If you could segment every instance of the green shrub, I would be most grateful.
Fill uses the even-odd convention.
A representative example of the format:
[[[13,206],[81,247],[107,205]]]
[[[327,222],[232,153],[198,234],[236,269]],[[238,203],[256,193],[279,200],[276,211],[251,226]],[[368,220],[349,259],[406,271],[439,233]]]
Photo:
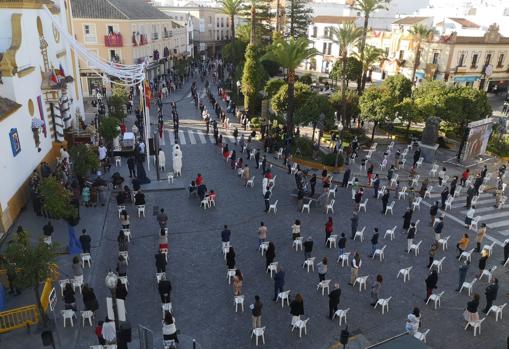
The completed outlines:
[[[291,148],[292,150],[292,154],[296,153],[298,148],[300,151],[300,155],[304,156],[302,157],[307,157],[312,156],[313,152],[313,144],[309,138],[305,137],[297,137],[299,138],[294,138],[294,141]]]
[[[250,119],[251,125],[251,127],[258,128],[260,127],[260,118],[258,117],[253,117]]]
[[[301,82],[305,84],[310,85],[314,82],[313,81],[312,77],[310,73],[307,73],[303,75],[298,79]]]
[[[322,164],[328,166],[334,166],[335,164],[336,158],[336,154],[334,153],[327,153],[329,154],[322,153]],[[339,153],[338,160],[338,166],[342,166],[344,163],[344,159],[342,155],[340,154]]]
[[[500,135],[496,133],[493,133],[488,144],[487,150],[496,155],[505,157],[509,155],[509,140],[504,136],[500,137]]]

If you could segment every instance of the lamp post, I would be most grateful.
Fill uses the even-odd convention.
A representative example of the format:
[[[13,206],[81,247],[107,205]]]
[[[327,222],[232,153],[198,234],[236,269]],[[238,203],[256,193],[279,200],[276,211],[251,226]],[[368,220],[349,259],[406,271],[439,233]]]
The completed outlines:
[[[116,290],[118,282],[119,282],[117,274],[110,271],[109,271],[105,278],[105,283],[108,289],[110,290],[112,298],[112,305],[113,309],[115,326],[116,338],[117,344],[119,344],[119,321],[117,304],[116,295]]]
[[[343,132],[344,127],[341,121],[340,121],[338,125],[338,130],[340,134],[339,135],[339,139],[338,139],[335,147],[337,148],[335,150],[336,152],[335,164],[334,167],[336,171],[337,169],[339,158],[339,152],[342,141],[342,137],[343,135],[342,130]],[[339,146],[338,148],[338,144],[339,142]]]

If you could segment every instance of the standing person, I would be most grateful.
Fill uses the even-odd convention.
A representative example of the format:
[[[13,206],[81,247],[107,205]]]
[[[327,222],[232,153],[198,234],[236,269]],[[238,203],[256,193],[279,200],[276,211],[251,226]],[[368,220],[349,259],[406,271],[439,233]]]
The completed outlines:
[[[463,173],[462,174],[461,178],[460,183],[461,186],[465,187],[466,182],[469,177],[469,169],[465,169]]]
[[[343,177],[342,182],[342,187],[346,188],[349,180],[350,179],[351,171],[349,167],[346,167]]]
[[[248,164],[245,164],[242,173],[242,178],[244,182],[244,184],[246,187],[248,182],[251,178],[250,167],[249,169]]]
[[[444,186],[444,187],[440,195],[441,195],[441,209],[444,210],[445,210],[446,206],[445,204],[447,199],[449,196],[449,190],[447,186]]]
[[[427,267],[429,269],[433,263],[435,255],[436,255],[438,248],[438,244],[436,241],[432,243],[429,252],[429,259]]]
[[[368,186],[371,186],[372,177],[373,175],[374,167],[373,163],[370,163],[370,165],[367,170]],[[375,178],[378,177],[378,173],[375,177]]]
[[[243,276],[240,270],[238,269],[237,269],[233,278],[233,290],[234,296],[239,296],[242,294]]]
[[[481,246],[483,242],[487,230],[486,223],[482,223],[476,235],[476,252],[480,253],[481,251]]]
[[[351,192],[352,196],[352,200],[356,199],[355,198],[355,195],[357,192],[359,188],[359,181],[356,177],[353,182]]]
[[[260,226],[258,229],[258,234],[259,246],[263,243],[261,242],[265,242],[267,238],[267,228],[264,223],[263,220],[260,224]]]
[[[456,246],[458,251],[458,255],[456,258],[458,259],[464,251],[468,248],[469,242],[469,235],[466,233],[465,233],[462,238],[463,239],[460,239]]]
[[[439,241],[441,237],[441,233],[443,229],[445,216],[441,216],[443,217],[437,218],[437,223],[434,228],[434,233],[435,241]]]
[[[99,321],[95,329],[95,333],[99,343],[99,345],[106,345],[106,341],[102,335],[103,326],[104,322],[103,321]]]
[[[75,312],[77,308],[75,301],[75,293],[73,288],[70,282],[69,282],[67,283],[66,283],[63,291],[64,309],[73,309]]]
[[[292,233],[292,240],[294,240],[300,237],[301,225],[301,224],[300,220],[297,219],[291,227]]]
[[[351,239],[353,240],[355,236],[355,234],[358,228],[359,220],[358,212],[354,211],[352,217],[350,218],[351,222]]]
[[[380,179],[378,174],[376,174],[373,182],[374,196],[372,197],[376,198],[378,197],[378,193],[380,185]]]
[[[424,300],[426,302],[432,293],[433,289],[437,289],[438,275],[436,268],[431,271],[431,274],[427,277],[425,281],[427,290],[426,297]]]
[[[78,256],[74,256],[72,262],[72,266],[73,274],[74,278],[78,277],[79,278],[83,278],[83,269],[81,264],[80,259]]]
[[[462,262],[459,268],[459,280],[457,289],[454,291],[459,292],[461,288],[466,279],[466,277],[470,264],[471,263],[467,260],[464,260],[466,261]]]
[[[311,189],[311,193],[310,196],[313,197],[315,193],[315,187],[317,182],[317,178],[316,174],[313,174],[309,182],[310,184]]]
[[[303,207],[304,193],[303,189],[301,188],[299,188],[297,194],[297,212],[301,212]]]
[[[91,245],[91,238],[87,233],[86,229],[82,229],[82,233],[80,236],[79,240],[82,247],[83,253],[90,253]]]
[[[445,178],[446,169],[444,166],[438,173],[438,180],[439,186],[442,186],[443,180],[444,176]]]
[[[49,222],[47,224],[43,226],[43,235],[47,237],[51,237],[54,231],[54,227],[52,225],[51,221],[47,221]]]
[[[471,206],[468,210],[466,214],[464,222],[465,222],[465,228],[468,229],[469,229],[470,226],[474,217],[475,213],[475,206]]]
[[[405,251],[405,252],[409,252],[413,243],[413,239],[415,238],[416,229],[415,227],[415,223],[411,223],[411,225],[407,233],[407,248]]]
[[[265,208],[264,212],[267,213],[268,213],[270,205],[270,201],[271,191],[269,186],[268,185],[264,194],[264,198]]]
[[[339,256],[341,256],[344,252],[344,248],[345,250],[347,240],[345,236],[345,233],[341,233],[341,237],[339,238],[338,243]]]
[[[171,283],[170,281],[165,279],[161,279],[158,284],[158,290],[160,297],[161,301],[163,304],[170,303],[171,301],[171,292],[172,288]]]
[[[497,297],[499,287],[498,284],[498,280],[497,278],[493,278],[491,283],[487,286],[485,290],[486,300],[486,305],[484,309],[483,308],[483,313],[487,313],[493,304]]]
[[[256,149],[255,152],[255,157],[256,169],[259,169],[260,165],[260,153],[259,149]]]
[[[222,232],[221,233],[221,238],[222,242],[230,242],[231,235],[231,231],[229,230],[227,225],[224,225],[224,228]]]
[[[478,263],[479,271],[479,275],[478,273],[477,277],[480,278],[482,274],[486,267],[487,261],[487,260],[489,256],[488,252],[485,250],[484,249],[481,253],[481,256]]]
[[[9,294],[13,294],[16,296],[21,294],[20,290],[17,286],[17,280],[16,282],[17,277],[16,273],[17,273],[16,269],[16,265],[13,263],[7,263],[7,277],[9,288]]]
[[[122,210],[120,217],[120,223],[122,227],[122,229],[129,229],[130,225],[130,218],[126,210]]]
[[[404,219],[403,226],[403,230],[406,230],[410,228],[410,225],[412,217],[413,212],[411,208],[409,207],[408,207],[403,217],[402,218]]]
[[[329,319],[333,320],[332,319],[337,309],[340,302],[341,291],[339,283],[335,283],[334,285],[334,289],[330,292],[328,296],[329,298]]]
[[[274,276],[274,294],[273,301],[277,301],[277,297],[280,292],[283,292],[283,290],[285,282],[285,273],[282,267],[278,265],[277,271]]]
[[[265,255],[266,259],[266,268],[274,261],[275,255],[275,246],[273,242],[269,242],[268,248]]]
[[[456,176],[454,176],[452,182],[451,180],[450,189],[450,195],[454,197],[455,192],[456,190],[458,179],[458,177]]]
[[[505,264],[509,257],[509,239],[506,239],[504,242],[504,259],[501,263],[501,264]]]
[[[378,228],[374,228],[374,232],[372,237],[371,240],[372,247],[371,252],[369,256],[369,257],[373,257],[375,251],[378,243],[379,237],[379,232]]]
[[[360,257],[360,254],[356,251],[354,254],[354,256],[351,262],[351,276],[349,284],[352,287],[358,275],[359,270],[362,265],[362,261]]]
[[[388,189],[385,189],[382,198],[382,212],[380,213],[385,214],[386,212],[386,211],[388,203],[390,197],[390,193]]]
[[[469,209],[471,206],[471,204],[472,200],[476,193],[475,189],[473,185],[470,185],[468,189],[467,190],[466,205],[465,207]]]
[[[297,293],[294,299],[290,304],[290,313],[292,316],[291,325],[293,326],[299,320],[301,315],[304,315],[304,309],[303,298],[301,294]]]
[[[311,236],[309,236],[305,242],[303,244],[304,249],[304,253],[305,259],[311,258],[311,255],[313,247],[313,241]]]
[[[434,226],[435,222],[435,219],[438,212],[439,206],[438,208],[439,202],[437,201],[435,201],[433,205],[431,207],[429,213],[431,218],[430,225],[433,226]]]
[[[233,247],[231,246],[230,245],[229,250],[226,255],[226,264],[229,270],[230,269],[235,269],[236,261],[235,262],[235,257],[236,255]]]
[[[164,319],[162,323],[162,328],[163,340],[166,341],[170,341],[172,340],[176,342],[174,343],[179,343],[179,341],[177,337],[177,331],[176,327],[175,320],[172,315],[169,311],[165,311]]]
[[[379,297],[380,289],[382,285],[383,279],[382,275],[378,274],[376,278],[371,287],[371,293],[370,291],[371,299],[371,304],[369,304],[373,307],[377,304]]]
[[[333,224],[332,217],[329,217],[328,220],[325,225],[325,243],[327,247],[329,247],[328,240],[328,238],[332,235],[333,229]]]
[[[327,267],[328,262],[328,258],[327,257],[323,257],[321,263],[320,261],[317,265],[317,270],[319,278],[319,282],[325,280],[325,276],[328,270],[328,265]]]
[[[465,321],[470,322],[472,322],[479,321],[480,317],[479,319],[478,309],[480,301],[480,296],[478,293],[474,293],[473,298],[472,300],[467,303],[467,306],[464,312],[464,317]]]
[[[155,254],[155,264],[157,272],[158,273],[165,273],[166,271],[167,260],[166,259],[166,255],[159,250],[157,254]]]
[[[249,305],[252,312],[252,327],[253,329],[257,328],[261,328],[261,320],[263,304],[260,299],[260,295],[255,295],[255,300],[254,304]]]
[[[160,212],[157,216],[157,220],[161,229],[167,228],[166,227],[168,219],[168,217],[165,212],[163,207],[162,209],[161,207]]]
[[[117,238],[118,246],[118,250],[119,252],[128,251],[128,240],[123,230],[120,230],[118,235]]]

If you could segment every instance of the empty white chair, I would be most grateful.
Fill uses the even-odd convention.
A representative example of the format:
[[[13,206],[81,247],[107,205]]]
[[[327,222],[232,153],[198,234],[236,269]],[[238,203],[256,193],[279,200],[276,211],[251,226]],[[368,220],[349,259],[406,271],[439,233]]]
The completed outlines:
[[[255,176],[252,176],[246,183],[246,188],[250,186],[251,187],[253,188],[254,186],[254,182]]]
[[[477,216],[473,218],[471,223],[469,227],[471,231],[472,230],[477,230],[478,228],[478,224],[481,218],[480,216]]]
[[[474,248],[470,249],[472,250],[462,252],[458,259],[459,260],[463,259],[464,258],[469,261],[471,261],[471,256],[474,250]]]
[[[444,251],[446,250],[448,246],[448,242],[451,236],[447,236],[447,237],[439,239],[438,242],[439,245],[441,245]]]
[[[227,272],[227,280],[230,285],[231,283],[231,281],[233,277],[234,277],[236,273],[236,269],[228,269]]]
[[[432,193],[433,186],[428,186],[428,187],[425,192],[424,197],[424,198],[432,196],[431,195],[431,191]]]
[[[373,252],[372,259],[373,259],[377,256],[379,256],[381,262],[384,258],[384,251],[387,246],[388,245],[384,245],[381,249],[375,249],[374,254]]]
[[[239,295],[234,297],[235,312],[237,312],[239,304],[241,307],[243,313],[244,311],[244,295]]]
[[[63,292],[66,285],[66,284],[71,282],[71,280],[69,279],[61,279],[63,280],[59,280],[59,284],[61,292],[61,296],[63,297]]]
[[[85,327],[85,321],[88,320],[90,326],[92,327],[93,325],[92,321],[93,315],[94,315],[92,311],[88,310],[87,311],[83,311],[81,312],[82,322],[82,326]]]
[[[339,263],[341,260],[341,266],[344,267],[345,261],[347,265],[349,264],[349,260],[350,252],[346,252],[338,256],[337,262]]]
[[[419,340],[423,342],[424,343],[426,343],[426,337],[427,335],[430,331],[430,329],[425,330],[427,331],[421,332],[418,331],[414,333],[414,337]]]
[[[273,176],[275,177],[269,179],[268,182],[268,184],[272,184],[272,187],[276,186],[275,185],[275,181],[277,177],[277,175]]]
[[[468,294],[470,297],[473,287],[477,281],[477,278],[475,278],[470,282],[463,282],[462,286],[461,287],[459,293],[460,291],[460,294],[463,289],[464,288],[468,290]]]
[[[445,292],[443,291],[438,294],[431,294],[427,301],[426,302],[427,305],[430,301],[434,301],[434,308],[437,309],[437,303],[439,307],[441,304],[441,298]]]
[[[88,264],[89,269],[91,266],[91,257],[90,253],[82,253],[80,254],[82,267],[85,268],[85,265]]]
[[[276,212],[277,214],[277,206],[278,200],[277,200],[272,204],[270,204],[268,212],[269,214],[272,209],[275,215]]]
[[[332,194],[335,199],[335,195],[338,187],[337,184],[335,185],[331,188],[330,188],[328,192],[328,196],[330,196]]]
[[[305,260],[302,267],[305,268],[307,268],[307,272],[311,271],[310,270],[310,267],[314,272],[314,263],[315,257],[310,257]]]
[[[276,155],[277,159],[281,159],[283,154],[283,148],[281,148],[277,151]]]
[[[479,196],[477,195],[473,197],[471,203],[471,205],[476,205],[478,200],[479,200]]]
[[[439,168],[438,164],[435,164],[435,162],[432,166],[432,167],[429,173],[431,174],[429,175],[436,176],[437,174],[438,168]]]
[[[419,249],[421,244],[422,244],[422,240],[421,240],[416,244],[411,244],[410,249],[409,248],[408,253],[411,253],[412,250],[414,250],[415,254],[416,257],[419,253]]]
[[[278,300],[281,299],[281,303],[283,309],[284,306],[285,299],[286,300],[288,307],[289,305],[289,293],[292,291],[290,290],[285,290],[287,291],[279,292],[277,297],[276,302],[276,304]]]
[[[310,213],[310,208],[312,201],[313,200],[309,200],[308,203],[304,204],[303,205],[301,211],[303,214],[304,210],[307,210],[308,214]]]
[[[392,296],[390,297],[385,299],[379,298],[374,307],[375,309],[379,304],[382,308],[382,314],[384,314],[385,310],[386,307],[388,313],[389,309],[389,303],[392,298]]]
[[[254,148],[249,154],[249,158],[250,160],[255,158],[256,151]],[[293,164],[296,165],[296,163]]]
[[[454,197],[450,195],[449,195],[445,202],[445,210],[449,209],[450,211],[452,208],[452,204],[454,200]]]
[[[300,247],[301,252],[303,249],[303,237],[298,237],[294,240],[293,241],[292,248],[295,248],[296,251],[298,251]]]
[[[121,215],[122,211],[126,210],[126,206],[122,205],[119,205],[117,206],[119,219],[121,218]]]
[[[400,200],[401,198],[406,199],[407,192],[407,188],[405,185],[404,188],[403,186],[398,194],[398,199]]]
[[[391,186],[395,186],[397,183],[399,176],[399,174],[393,174],[395,175],[391,178],[390,185]]]
[[[466,331],[469,326],[473,327],[474,331],[474,336],[476,336],[477,329],[479,329],[479,336],[481,333],[481,326],[482,322],[487,318],[485,317],[481,319],[476,321],[467,322],[466,327],[465,325],[465,329]]]
[[[397,277],[398,279],[401,274],[403,276],[404,282],[405,283],[407,279],[410,280],[410,273],[413,268],[413,266],[409,266],[411,267],[404,268],[399,270],[398,275],[397,273]]]
[[[333,208],[335,201],[335,199],[332,199],[328,205],[327,203],[326,210],[326,214],[330,213],[329,212],[329,209],[334,215],[334,208]]]
[[[327,294],[329,294],[329,285],[331,281],[332,280],[329,279],[321,281],[317,284],[317,290],[321,288],[322,292],[322,296],[324,295],[325,291],[326,288],[327,290]]]
[[[269,242],[267,241],[260,243],[259,250],[261,251],[261,255],[263,256],[265,251],[267,251],[268,250]]]
[[[386,188],[385,184],[384,186],[383,184],[378,192],[377,197],[378,200],[381,196],[383,196]]]
[[[418,230],[418,225],[419,227],[420,220],[418,220],[420,219],[416,220],[415,225],[415,231],[416,229],[415,233],[417,234]]]
[[[356,178],[354,177],[348,181],[347,184],[347,188],[350,186],[352,186]]]
[[[295,174],[297,172],[297,168],[298,164],[297,163],[293,163],[292,167],[291,168],[291,174]]]
[[[483,248],[483,250],[487,251],[489,257],[490,256],[491,256],[493,248],[495,245],[495,241],[493,241],[492,244],[488,245],[484,245]]]
[[[405,165],[407,160],[404,156],[403,158],[401,158],[400,162],[401,168],[404,168]]]
[[[479,280],[483,279],[481,278],[486,275],[487,279],[488,277],[488,282],[491,282],[493,275],[494,272],[497,268],[497,266],[493,266],[493,267],[488,269],[484,269],[479,279]]]
[[[359,236],[360,238],[361,243],[363,240],[364,232],[366,228],[365,225],[360,231],[356,231],[355,235],[354,236],[354,240]]]
[[[365,291],[366,289],[367,280],[369,276],[370,275],[366,275],[366,276],[357,277],[354,282],[353,287],[358,283],[359,283],[359,291],[363,290],[362,289],[362,286],[364,286]]]
[[[445,256],[438,260],[434,260],[432,264],[429,269],[429,270],[433,270],[431,269],[436,268],[438,273],[441,271],[442,271],[442,264],[446,258]]]
[[[424,159],[424,157],[420,157],[416,163],[416,167],[418,168],[422,166]]]
[[[174,174],[173,172],[169,172],[167,175],[167,179],[168,183],[174,183]]]
[[[77,286],[81,294],[82,290],[83,284],[84,283],[83,279],[83,275],[78,275],[71,279],[72,286],[74,291]]]
[[[272,274],[277,272],[277,270],[278,262],[272,262],[272,264],[271,262],[267,268],[266,272],[269,273],[270,271],[270,276],[272,279]]]
[[[166,278],[166,274],[164,273],[156,273],[156,281],[158,285],[161,280],[165,280]]]
[[[505,303],[501,305],[500,306],[494,305],[491,306],[486,315],[488,316],[491,313],[489,312],[494,312],[496,319],[497,322],[498,320],[499,315],[502,320],[503,310],[507,304],[508,303]]]
[[[333,244],[335,249],[337,245],[337,243],[336,245],[338,235],[334,234],[332,234],[327,240],[326,246],[327,244],[329,248],[332,248]]]
[[[261,337],[262,339],[262,343],[265,344],[264,336],[265,328],[267,327],[263,326],[265,327],[257,328],[256,328],[252,330],[251,339],[254,335],[255,336],[256,346],[258,346],[258,338]]]
[[[420,210],[420,206],[422,199],[421,197],[417,197],[413,203],[412,206],[413,204],[413,209],[415,212],[416,208]]]
[[[114,157],[115,161],[115,166],[117,167],[121,167],[121,158],[120,156],[116,156]]]
[[[359,212],[362,209],[364,209],[365,213],[367,210],[367,204],[369,199],[367,197],[366,200],[362,203],[359,204]]]
[[[387,159],[385,159],[379,164],[380,168],[380,171],[382,171],[386,168],[387,164]]]
[[[341,326],[343,317],[345,321],[345,324],[347,324],[347,314],[350,309],[351,308],[349,308],[342,310],[343,309],[339,309],[333,314],[333,318],[332,319],[337,316],[339,319],[339,326]]]
[[[145,205],[138,205],[137,207],[138,217],[141,218],[141,216],[145,217]]]
[[[390,205],[387,206],[385,212],[385,216],[390,210],[391,215],[393,215],[393,210],[395,203],[395,201],[392,201]]]
[[[388,234],[389,235],[391,239],[391,242],[395,237],[395,231],[397,226],[395,226],[391,229],[387,229],[384,235],[384,240]]]
[[[122,230],[128,241],[129,243],[131,239],[131,233],[130,229],[122,229]]]
[[[303,336],[302,335],[302,329],[304,329],[304,332],[306,336],[307,334],[307,329],[306,325],[310,318],[308,318],[304,320],[300,320],[300,319],[295,322],[292,327],[292,333],[294,329],[297,328],[299,329],[299,337]]]
[[[67,310],[61,310],[61,312],[63,319],[64,329],[66,326],[66,320],[69,319],[72,328],[74,325],[73,318],[76,318],[76,315],[74,310],[70,309],[65,309]]]
[[[419,178],[420,180],[420,175],[417,175],[412,179],[411,186],[414,187],[418,186]]]

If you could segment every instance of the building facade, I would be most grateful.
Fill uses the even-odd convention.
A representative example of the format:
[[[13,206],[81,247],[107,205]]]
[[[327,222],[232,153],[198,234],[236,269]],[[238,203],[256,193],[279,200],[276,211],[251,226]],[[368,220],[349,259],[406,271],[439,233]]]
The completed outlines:
[[[28,183],[32,173],[43,161],[50,163],[54,161],[64,140],[64,133],[77,127],[80,116],[84,116],[83,100],[78,79],[79,75],[76,58],[59,31],[52,22],[43,6],[48,6],[52,16],[64,30],[70,26],[69,8],[67,1],[32,0],[0,1],[0,20],[2,24],[2,40],[0,40],[0,167],[2,171],[2,186],[0,186],[0,235],[5,232],[13,223],[20,211],[26,204],[29,198]]]
[[[147,77],[150,79],[172,66],[173,60],[191,55],[188,49],[187,29],[154,7],[142,1],[132,0],[71,0],[72,24],[73,35],[82,45],[102,59],[122,64],[137,64],[147,61]],[[101,72],[98,72],[80,59],[80,70],[83,89],[85,96],[91,96],[94,92],[103,87],[109,90],[111,86]]]

